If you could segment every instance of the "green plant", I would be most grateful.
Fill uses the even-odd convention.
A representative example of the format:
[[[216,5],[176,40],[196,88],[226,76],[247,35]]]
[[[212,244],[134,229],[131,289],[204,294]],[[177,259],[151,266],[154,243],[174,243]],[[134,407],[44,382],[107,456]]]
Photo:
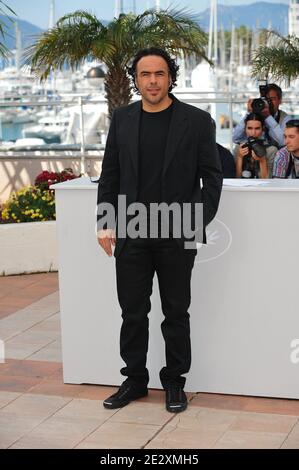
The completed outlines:
[[[10,223],[31,222],[38,221],[55,220],[56,215],[55,212],[55,199],[53,190],[46,191],[36,186],[29,186],[13,193],[6,203],[4,203],[1,209],[1,223]]]
[[[0,38],[3,38],[0,42],[0,56],[1,56],[5,59],[7,59],[11,54],[7,47],[6,48],[5,44],[1,41],[5,39],[5,35],[8,34],[7,31],[7,24],[6,20],[8,20],[13,23],[14,22],[10,16],[8,15],[12,14],[16,16],[16,14],[6,3],[1,0],[0,1]]]
[[[254,55],[252,63],[252,76],[253,76],[259,79],[264,79],[266,78],[277,81],[281,81],[285,80],[289,82],[299,76],[299,38],[293,35],[285,37],[274,31],[270,31],[264,30],[267,37],[267,45],[262,46],[257,49]]]
[[[56,216],[55,211],[55,195],[54,190],[49,189],[49,185],[77,178],[81,175],[75,175],[70,167],[58,172],[52,172],[44,171],[37,175],[35,179],[35,185],[28,186],[16,192],[13,192],[9,199],[4,204],[0,205],[0,223],[14,223],[40,221],[55,220]]]
[[[28,48],[24,58],[31,64],[33,70],[42,80],[46,79],[53,70],[63,70],[66,64],[75,69],[85,58],[93,58],[103,61],[107,67],[107,73],[105,77],[105,89],[110,117],[115,107],[128,104],[132,96],[132,86],[126,68],[128,64],[138,50],[147,47],[154,46],[163,48],[172,54],[194,55],[198,59],[204,59],[209,61],[205,53],[205,47],[207,43],[207,35],[198,25],[196,16],[183,9],[179,11],[172,9],[162,11],[148,10],[141,14],[136,16],[132,14],[122,14],[106,26],[93,15],[85,11],[77,11],[61,17],[53,28],[42,33],[34,44]]]

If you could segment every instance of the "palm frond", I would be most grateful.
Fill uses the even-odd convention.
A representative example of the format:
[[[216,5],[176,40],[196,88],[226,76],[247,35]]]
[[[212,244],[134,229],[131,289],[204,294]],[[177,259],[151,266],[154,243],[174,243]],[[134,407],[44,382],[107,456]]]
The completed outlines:
[[[4,1],[0,0],[0,10],[1,14],[3,14],[9,19],[8,13],[12,13],[11,14],[16,16],[16,14],[12,8],[7,5]],[[8,12],[6,11],[7,9],[8,11]]]
[[[296,78],[299,74],[299,38],[292,36],[284,37],[274,31],[267,31],[267,42],[272,44],[269,46],[260,46],[254,54],[252,62],[252,76],[259,78],[271,78],[277,81],[289,80]]]
[[[197,16],[185,8],[178,10],[169,9],[158,12],[152,9],[145,12],[135,19],[138,27],[136,27],[137,34],[136,41],[141,47],[155,46],[159,46],[166,49],[174,54],[182,50],[185,55],[194,55],[198,58],[203,58],[211,64],[205,53],[205,47],[208,41],[208,36],[198,25],[197,20]]]
[[[104,26],[93,16],[89,22],[85,14],[80,16],[79,11],[74,14],[67,15],[57,23],[55,27],[45,32],[36,39],[38,40],[26,49],[23,57],[26,63],[31,63],[32,69],[42,80],[47,78],[51,70],[57,69],[61,70],[66,63],[74,70],[87,56],[92,55],[94,41],[103,34]]]
[[[169,8],[158,12],[153,9],[146,11],[140,15],[124,14],[110,22],[106,27],[91,13],[80,10],[60,18],[55,27],[36,38],[34,44],[27,49],[24,56],[26,62],[31,64],[34,71],[41,79],[45,79],[53,69],[62,69],[66,63],[72,68],[77,67],[84,58],[95,57],[106,63],[108,69],[105,80],[105,86],[108,102],[110,116],[115,106],[129,103],[131,95],[131,84],[126,71],[126,67],[137,51],[143,48],[154,46],[166,49],[170,53],[174,55],[181,55],[182,51],[185,56],[194,55],[198,58],[203,58],[207,60],[205,49],[208,41],[207,34],[199,27],[197,15],[184,8],[180,9]]]
[[[0,1],[0,12],[5,18],[6,19],[11,22],[15,22],[14,21],[9,15],[9,14],[16,15],[16,14],[6,3],[1,0]],[[10,52],[6,46],[1,42],[0,43],[0,56],[1,56],[5,59],[9,58]],[[5,22],[2,18],[2,20],[0,20],[0,35],[1,35],[3,39],[7,33],[8,34],[6,30],[7,26]]]
[[[67,24],[76,26],[75,25],[79,23],[85,23],[91,25],[91,24],[95,24],[99,26],[102,25],[102,24],[95,15],[92,14],[87,11],[83,10],[77,10],[77,11],[65,15],[60,18],[56,23],[57,26],[62,26]]]

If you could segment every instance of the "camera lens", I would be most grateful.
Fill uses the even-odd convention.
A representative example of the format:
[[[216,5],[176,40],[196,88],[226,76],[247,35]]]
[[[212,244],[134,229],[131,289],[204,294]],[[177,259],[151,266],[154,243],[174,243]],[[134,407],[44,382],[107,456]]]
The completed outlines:
[[[263,110],[265,106],[265,102],[264,100],[260,98],[257,98],[252,101],[252,109],[254,113],[259,113]]]

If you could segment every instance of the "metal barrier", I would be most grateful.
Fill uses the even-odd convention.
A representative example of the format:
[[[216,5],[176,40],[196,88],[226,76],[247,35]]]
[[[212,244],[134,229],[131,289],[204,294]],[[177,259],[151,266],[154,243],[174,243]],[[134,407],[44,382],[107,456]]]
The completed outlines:
[[[85,158],[87,150],[94,150],[96,151],[105,149],[105,140],[109,125],[109,123],[106,112],[106,122],[101,123],[102,128],[99,128],[99,134],[94,136],[95,142],[90,143],[86,137],[88,131],[84,107],[95,105],[101,106],[101,112],[107,104],[104,96],[101,100],[100,98],[92,99],[92,94],[87,98],[81,95],[71,100],[46,100],[36,101],[36,96],[32,95],[21,101],[0,101],[0,137],[2,133],[1,121],[3,114],[3,109],[14,108],[28,109],[42,108],[50,113],[60,107],[65,111],[68,107],[72,108],[72,112],[76,108],[78,125],[76,130],[77,134],[74,142],[68,143],[37,145],[29,145],[24,141],[23,145],[16,146],[15,144],[10,145],[0,145],[0,158],[6,158],[13,152],[16,156],[20,153],[37,151],[42,152],[57,152],[69,151],[80,152],[82,173],[85,173]],[[257,90],[251,91],[228,92],[214,91],[203,91],[186,88],[173,92],[183,101],[203,108],[214,106],[215,110],[218,104],[223,104],[227,105],[227,112],[228,132],[226,146],[232,150],[233,145],[232,138],[235,107],[239,108],[238,118],[241,119],[241,115],[246,113],[246,105],[247,99],[258,95]],[[286,92],[284,102],[288,107],[287,111],[294,109],[296,112],[296,105],[299,101],[298,97]],[[141,96],[135,96],[133,100],[139,100]],[[215,129],[219,138],[219,127]],[[55,115],[53,116],[55,124]]]

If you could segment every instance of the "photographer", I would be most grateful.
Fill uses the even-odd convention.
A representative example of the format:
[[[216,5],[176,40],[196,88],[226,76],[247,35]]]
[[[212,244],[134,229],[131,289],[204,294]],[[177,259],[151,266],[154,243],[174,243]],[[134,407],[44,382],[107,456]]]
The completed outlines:
[[[244,125],[245,127],[245,139],[247,139],[235,147],[234,152],[236,160],[236,178],[271,178],[274,158],[277,151],[277,147],[268,145],[262,138],[264,129],[264,119],[260,114],[250,113],[245,119]]]
[[[285,130],[285,143],[286,147],[281,148],[277,153],[274,161],[273,178],[286,178],[288,179],[299,178],[299,119],[292,119],[287,122]]]
[[[279,148],[284,145],[284,138],[283,134],[286,123],[291,117],[287,115],[284,111],[279,109],[282,99],[282,90],[277,84],[269,84],[260,86],[261,99],[248,99],[247,106],[248,113],[236,127],[233,132],[233,141],[236,143],[245,139],[245,120],[249,113],[255,112],[261,113],[265,120],[265,136],[269,143],[269,144],[277,146]],[[252,106],[256,103],[256,107]],[[260,104],[263,100],[263,105]]]

